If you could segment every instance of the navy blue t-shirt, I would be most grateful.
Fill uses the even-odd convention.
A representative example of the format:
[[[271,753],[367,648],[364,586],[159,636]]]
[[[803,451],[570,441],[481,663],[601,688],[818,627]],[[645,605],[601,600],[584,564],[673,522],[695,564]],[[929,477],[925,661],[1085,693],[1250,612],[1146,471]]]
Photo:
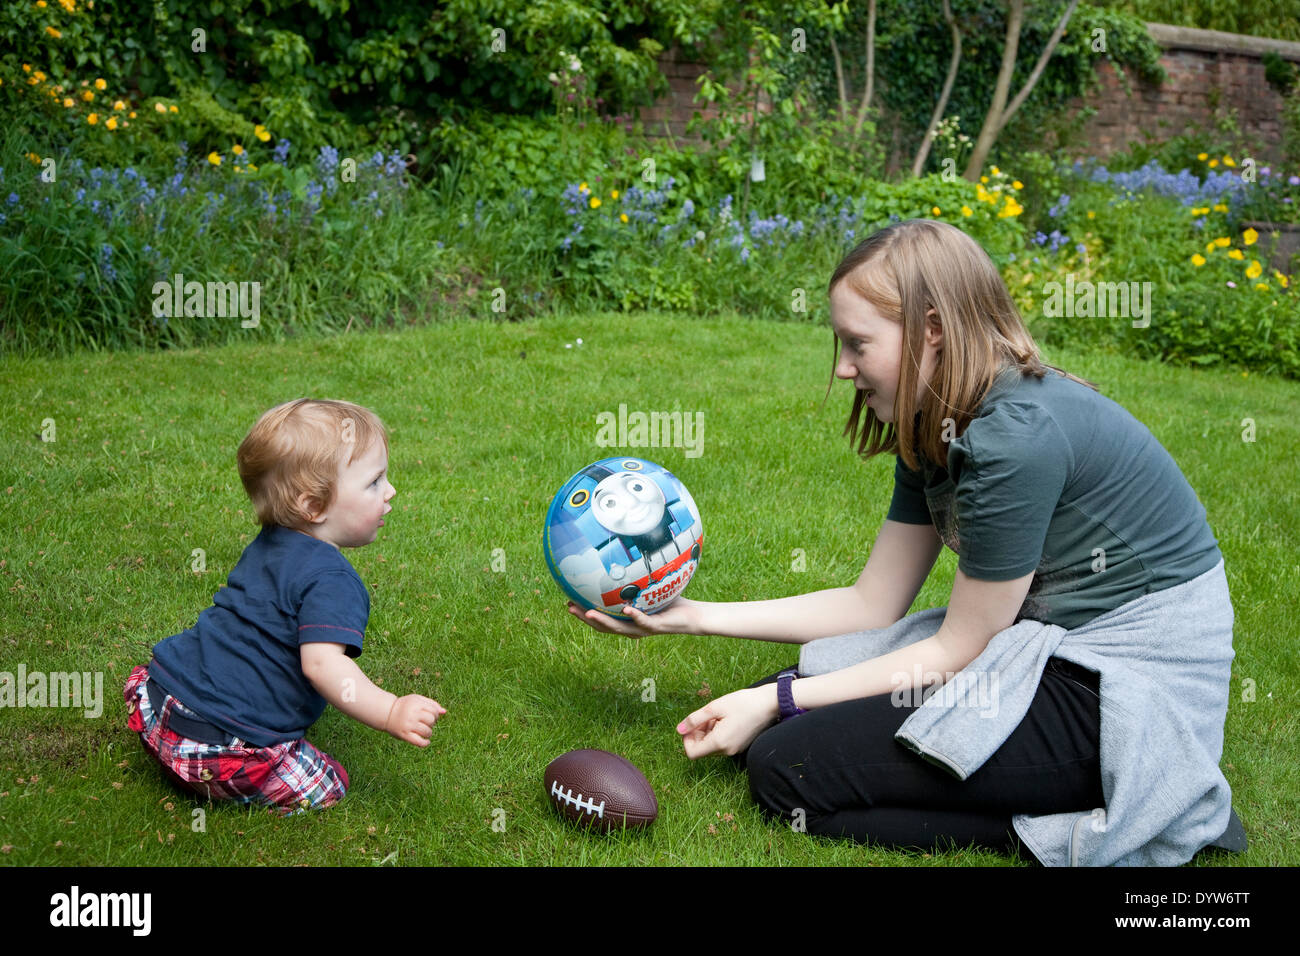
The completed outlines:
[[[148,674],[159,686],[217,727],[260,748],[303,737],[328,704],[301,671],[300,644],[318,642],[343,644],[349,657],[359,657],[369,612],[369,593],[356,571],[336,547],[303,533],[279,526],[264,526],[255,540],[248,545],[222,588],[192,628],[162,640],[155,646]]]

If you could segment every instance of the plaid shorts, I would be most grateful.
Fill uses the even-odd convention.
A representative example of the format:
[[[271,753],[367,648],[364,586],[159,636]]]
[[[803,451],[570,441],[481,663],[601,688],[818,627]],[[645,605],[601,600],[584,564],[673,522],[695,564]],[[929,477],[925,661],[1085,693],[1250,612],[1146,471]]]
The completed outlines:
[[[170,723],[206,722],[174,697],[163,693],[158,707],[149,699],[147,667],[134,666],[124,688],[130,729],[139,733],[145,749],[160,762],[167,776],[180,787],[211,799],[268,805],[284,814],[327,808],[342,799],[350,782],[343,766],[302,738],[265,748],[257,748],[217,730],[216,735],[225,739],[223,743],[197,741],[174,731]]]

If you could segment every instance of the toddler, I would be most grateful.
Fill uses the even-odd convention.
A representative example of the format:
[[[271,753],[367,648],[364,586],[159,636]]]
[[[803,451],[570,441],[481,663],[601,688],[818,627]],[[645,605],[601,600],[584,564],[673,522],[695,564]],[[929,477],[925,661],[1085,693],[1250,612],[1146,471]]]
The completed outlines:
[[[375,540],[396,490],[388,480],[388,442],[384,426],[371,410],[343,401],[301,399],[276,406],[262,415],[237,450],[238,470],[262,528],[194,627],[158,642],[149,665],[134,667],[124,689],[130,725],[173,782],[209,798],[270,805],[284,813],[331,806],[343,797],[350,781],[344,767],[303,738],[328,703],[357,720],[417,746],[428,746],[435,721],[447,712],[435,700],[416,694],[399,697],[374,685],[352,660],[360,655],[370,604],[367,589],[340,549],[362,547]]]

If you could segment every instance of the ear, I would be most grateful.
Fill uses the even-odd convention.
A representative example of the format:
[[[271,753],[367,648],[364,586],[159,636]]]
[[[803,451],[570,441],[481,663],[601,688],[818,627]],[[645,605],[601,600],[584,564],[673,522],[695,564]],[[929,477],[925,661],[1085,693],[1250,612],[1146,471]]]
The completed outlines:
[[[320,500],[305,492],[300,494],[296,502],[298,508],[307,523],[315,524],[323,523],[326,519],[325,508]]]
[[[943,328],[942,324],[938,318],[936,309],[931,308],[926,314],[926,320],[925,336],[927,344],[931,344],[941,350],[943,346]]]

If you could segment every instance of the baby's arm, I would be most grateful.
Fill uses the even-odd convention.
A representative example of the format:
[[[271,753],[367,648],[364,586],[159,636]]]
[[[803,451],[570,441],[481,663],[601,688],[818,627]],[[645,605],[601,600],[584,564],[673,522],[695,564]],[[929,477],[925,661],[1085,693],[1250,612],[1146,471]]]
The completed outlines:
[[[447,712],[436,701],[418,694],[407,695],[401,698],[374,685],[350,657],[346,655],[344,645],[325,642],[311,642],[300,645],[301,664],[305,675],[314,687],[328,702],[347,715],[373,728],[387,732],[398,739],[423,747],[429,744],[434,721]]]

